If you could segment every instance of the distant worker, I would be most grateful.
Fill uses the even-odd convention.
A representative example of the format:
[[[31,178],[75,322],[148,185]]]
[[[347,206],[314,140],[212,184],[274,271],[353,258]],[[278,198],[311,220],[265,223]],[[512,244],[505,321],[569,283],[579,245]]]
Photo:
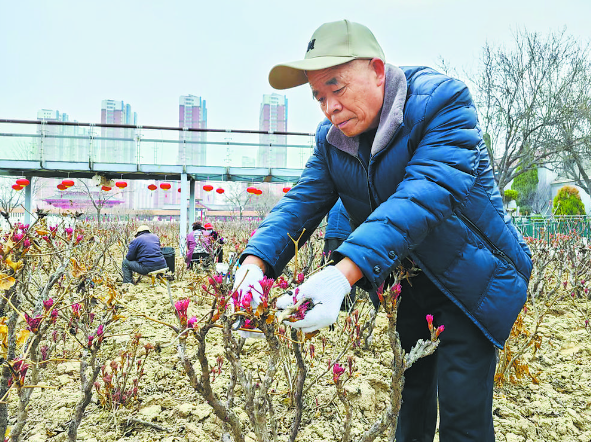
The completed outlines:
[[[209,255],[208,251],[205,248],[201,240],[201,238],[205,230],[201,222],[197,221],[192,224],[192,230],[187,236],[187,252],[185,260],[188,268],[192,268],[192,261],[204,261],[208,259]]]
[[[132,271],[142,275],[146,275],[151,272],[162,269],[167,267],[166,261],[162,253],[158,236],[150,232],[149,227],[144,224],[138,227],[134,240],[131,241],[128,248],[128,253],[122,263],[123,283],[133,283]]]
[[[224,242],[224,238],[221,237],[217,231],[213,230],[213,226],[211,223],[207,223],[204,225],[205,231],[203,237],[203,241],[212,258],[216,262],[221,263],[223,260],[223,252],[222,245]]]

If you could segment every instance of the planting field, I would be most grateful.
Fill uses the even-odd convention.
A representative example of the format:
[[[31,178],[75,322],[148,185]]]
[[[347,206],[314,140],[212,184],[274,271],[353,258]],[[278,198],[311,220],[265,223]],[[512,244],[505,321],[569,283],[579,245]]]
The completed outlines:
[[[185,270],[177,247],[176,273],[169,290],[163,281],[153,286],[146,276],[129,289],[121,287],[118,266],[136,225],[96,227],[69,219],[56,227],[39,225],[7,232],[2,241],[3,335],[4,367],[2,384],[8,404],[0,413],[13,436],[25,441],[176,441],[285,440],[312,441],[341,440],[345,434],[358,441],[393,404],[392,361],[396,356],[390,341],[391,323],[381,307],[376,317],[368,299],[359,299],[351,316],[342,313],[333,331],[326,329],[307,340],[277,322],[272,300],[286,290],[275,284],[269,294],[269,309],[249,313],[268,334],[266,339],[249,339],[242,343],[230,328],[236,318],[230,308],[231,284],[208,269]],[[549,244],[533,241],[534,262],[530,298],[504,351],[500,353],[494,401],[495,428],[498,441],[591,441],[591,330],[588,326],[590,304],[586,288],[589,270],[587,250],[576,237],[561,236]],[[309,274],[319,266],[322,238],[316,233],[310,243],[299,251],[297,260],[288,266],[282,285],[294,286],[299,273]],[[253,227],[229,224],[218,228],[226,240],[224,253],[241,251]],[[175,245],[177,235],[172,228],[153,226],[164,246]],[[373,440],[387,441],[388,427]],[[405,302],[403,291],[396,302]],[[80,423],[73,434],[72,422]],[[84,386],[88,401],[82,400]]]

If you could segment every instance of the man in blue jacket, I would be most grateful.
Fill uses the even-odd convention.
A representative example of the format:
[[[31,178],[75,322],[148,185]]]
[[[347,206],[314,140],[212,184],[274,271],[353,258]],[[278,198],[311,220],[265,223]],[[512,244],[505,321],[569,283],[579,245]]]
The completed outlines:
[[[154,234],[150,232],[149,227],[144,224],[138,227],[134,240],[131,241],[128,248],[128,253],[122,263],[123,283],[133,283],[132,271],[142,275],[146,275],[153,271],[162,269],[167,267],[166,261],[161,251],[159,238]]]
[[[277,204],[250,240],[241,258],[241,275],[236,274],[237,289],[245,291],[264,276],[277,277],[294,254],[288,234],[297,238],[305,228],[305,241],[340,197],[355,230],[334,253],[343,259],[313,275],[300,286],[299,296],[313,299],[314,306],[301,321],[291,324],[308,333],[326,327],[336,321],[342,300],[353,284],[375,291],[394,269],[411,261],[422,270],[409,284],[404,282],[397,326],[404,349],[408,351],[418,338],[429,339],[425,316],[432,313],[436,325],[446,325],[437,352],[421,360],[407,371],[396,441],[433,441],[439,400],[439,438],[440,442],[494,441],[492,412],[493,380],[496,363],[495,346],[501,349],[525,301],[532,264],[529,249],[503,209],[471,95],[463,83],[426,67],[399,67],[385,63],[384,53],[370,30],[362,25],[345,20],[321,25],[309,41],[304,59],[275,66],[268,77],[271,85],[279,90],[308,83],[326,118],[317,129],[315,150],[295,187]],[[284,296],[277,301],[278,308],[285,308],[289,301]],[[253,304],[258,301],[253,290]]]

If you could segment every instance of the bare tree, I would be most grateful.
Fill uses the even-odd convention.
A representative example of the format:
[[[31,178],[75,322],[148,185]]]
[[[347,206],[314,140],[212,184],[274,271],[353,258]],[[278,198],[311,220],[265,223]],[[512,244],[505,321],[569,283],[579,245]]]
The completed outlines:
[[[559,152],[548,167],[555,171],[558,175],[571,180],[588,194],[591,195],[591,96],[591,74],[586,81],[572,86],[570,92],[573,101],[578,101],[577,105],[570,108],[571,117],[563,122],[557,130],[557,143],[561,148]]]
[[[13,177],[4,177],[0,177],[0,209],[8,214],[15,208],[24,204],[25,189],[18,191],[14,190],[12,187],[16,179]],[[34,197],[37,192],[38,184],[38,179],[34,177],[30,179],[31,192]]]
[[[256,195],[254,202],[254,207],[257,213],[260,218],[264,218],[278,202],[281,199],[282,195],[277,195],[272,193],[270,187],[260,195]]]
[[[97,213],[97,220],[100,227],[101,221],[101,213],[104,208],[110,206],[109,202],[113,200],[116,197],[120,196],[125,192],[121,191],[108,192],[102,191],[93,191],[89,186],[84,179],[80,179],[77,181],[83,185],[80,189],[88,199],[88,200]]]
[[[0,177],[0,209],[5,212],[8,213],[12,212],[12,210],[22,204],[24,200],[24,191],[17,191],[11,188],[14,183],[14,179],[11,177]]]
[[[224,194],[227,201],[233,210],[237,210],[239,213],[239,220],[242,220],[243,213],[247,206],[251,204],[253,199],[253,194],[247,193],[245,186],[241,183],[232,183],[228,182],[228,188]]]
[[[476,95],[489,151],[494,153],[494,171],[500,189],[504,189],[509,182],[517,176],[547,162],[562,149],[562,144],[556,142],[559,129],[572,115],[573,105],[569,91],[573,84],[580,84],[585,81],[589,67],[588,46],[584,46],[563,31],[551,33],[544,37],[536,33],[531,33],[524,29],[514,32],[514,48],[494,47],[487,43],[483,49],[482,69],[476,81]]]

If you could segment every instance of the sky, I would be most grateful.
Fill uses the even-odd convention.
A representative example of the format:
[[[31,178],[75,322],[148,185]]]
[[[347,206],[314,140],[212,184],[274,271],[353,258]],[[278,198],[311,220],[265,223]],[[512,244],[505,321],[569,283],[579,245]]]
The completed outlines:
[[[585,43],[591,40],[591,0],[495,0],[356,0],[325,1],[243,0],[170,0],[166,1],[138,0],[26,0],[16,1],[2,0],[0,4],[0,119],[35,119],[38,109],[50,109],[68,113],[71,121],[99,123],[101,101],[105,99],[121,100],[131,105],[141,125],[178,126],[178,96],[190,94],[200,96],[207,101],[208,128],[257,130],[262,95],[277,92],[287,95],[289,104],[288,131],[313,132],[322,115],[307,85],[283,91],[274,91],[268,83],[268,71],[276,64],[303,58],[310,36],[322,23],[344,19],[359,22],[370,28],[383,48],[388,62],[397,65],[422,65],[437,67],[441,58],[459,72],[472,72],[477,69],[481,50],[485,43],[510,46],[515,29],[524,28],[544,34],[562,29]]]

